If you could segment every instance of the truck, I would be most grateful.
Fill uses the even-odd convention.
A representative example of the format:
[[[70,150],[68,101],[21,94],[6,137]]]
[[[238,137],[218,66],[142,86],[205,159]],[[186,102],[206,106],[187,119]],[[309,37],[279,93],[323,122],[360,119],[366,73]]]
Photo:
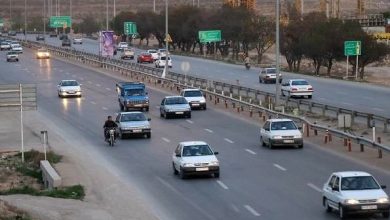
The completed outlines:
[[[145,84],[141,82],[118,82],[116,85],[116,90],[118,95],[118,99],[119,105],[121,111],[140,110],[145,111],[149,111],[149,99]]]

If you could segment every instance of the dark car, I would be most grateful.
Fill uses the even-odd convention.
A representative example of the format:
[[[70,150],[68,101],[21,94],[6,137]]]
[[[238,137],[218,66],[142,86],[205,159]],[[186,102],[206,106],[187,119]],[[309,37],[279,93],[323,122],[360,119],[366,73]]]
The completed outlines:
[[[59,37],[60,40],[68,39],[68,36],[65,34],[60,34]]]
[[[53,31],[54,32],[50,32],[49,37],[57,37],[57,33]]]
[[[62,46],[69,46],[70,48],[71,44],[71,40],[67,38],[65,39],[63,39],[62,42]]]
[[[9,31],[8,34],[8,36],[16,36],[17,35],[16,31]]]
[[[137,58],[137,63],[142,63],[146,62],[149,63],[153,63],[154,60],[153,59],[152,55],[149,53],[144,52],[144,53],[139,54]]]
[[[40,34],[36,36],[36,41],[44,41],[45,39],[44,35]]]

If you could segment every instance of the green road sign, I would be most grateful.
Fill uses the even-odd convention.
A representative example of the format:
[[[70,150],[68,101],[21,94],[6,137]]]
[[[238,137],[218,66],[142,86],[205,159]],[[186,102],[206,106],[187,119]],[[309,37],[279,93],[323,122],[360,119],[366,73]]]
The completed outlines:
[[[133,35],[138,34],[137,31],[137,27],[135,22],[124,22],[124,34],[127,35]]]
[[[64,28],[71,27],[72,21],[70,16],[51,16],[50,19],[50,27],[55,28]]]
[[[3,18],[0,18],[0,27],[3,27],[4,26],[4,22]]]
[[[198,33],[199,39],[201,43],[213,42],[217,42],[221,41],[221,30],[209,30],[207,31],[199,31]]]
[[[361,55],[361,41],[345,41],[344,44],[344,52],[345,56],[352,56]]]

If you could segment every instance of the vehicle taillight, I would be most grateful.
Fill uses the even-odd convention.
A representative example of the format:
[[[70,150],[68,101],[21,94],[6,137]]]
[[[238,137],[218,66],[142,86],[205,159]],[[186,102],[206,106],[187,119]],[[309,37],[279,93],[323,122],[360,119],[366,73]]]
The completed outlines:
[[[313,91],[313,88],[311,87],[309,87],[308,90]]]
[[[294,91],[298,91],[298,89],[297,88],[293,88],[290,90]]]
[[[269,78],[271,76],[266,75],[266,78]]]

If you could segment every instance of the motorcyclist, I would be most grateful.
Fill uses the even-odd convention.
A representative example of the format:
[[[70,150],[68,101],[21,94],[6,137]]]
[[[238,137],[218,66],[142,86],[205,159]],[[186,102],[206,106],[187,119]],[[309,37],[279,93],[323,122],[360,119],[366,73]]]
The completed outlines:
[[[112,116],[108,116],[107,119],[104,124],[103,129],[104,127],[104,132],[105,140],[107,141],[109,137],[109,132],[108,134],[109,129],[113,128],[117,128],[119,126],[112,120]]]
[[[247,53],[245,56],[244,63],[246,68],[247,66],[247,69],[250,64],[250,59]]]

